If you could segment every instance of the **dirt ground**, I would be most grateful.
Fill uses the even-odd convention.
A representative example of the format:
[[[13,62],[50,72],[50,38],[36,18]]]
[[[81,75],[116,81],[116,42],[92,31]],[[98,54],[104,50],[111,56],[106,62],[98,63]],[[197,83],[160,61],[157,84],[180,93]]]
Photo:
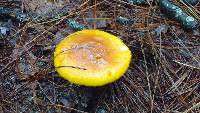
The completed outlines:
[[[200,22],[200,3],[193,6],[180,0],[171,0],[171,4],[177,6],[176,10],[169,6],[161,5],[159,1],[169,1],[167,0],[0,0],[0,113],[95,113],[190,113],[200,113],[200,35],[198,22]],[[64,38],[71,33],[83,29],[97,29],[105,31],[119,37],[130,49],[132,53],[132,60],[128,70],[120,79],[110,84],[99,87],[89,87],[81,86],[70,83],[59,76],[53,65],[53,54],[55,46]]]

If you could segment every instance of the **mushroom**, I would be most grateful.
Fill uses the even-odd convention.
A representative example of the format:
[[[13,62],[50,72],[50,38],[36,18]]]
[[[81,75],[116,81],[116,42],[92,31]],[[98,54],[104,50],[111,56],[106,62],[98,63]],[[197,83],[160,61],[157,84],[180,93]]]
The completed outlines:
[[[71,34],[61,41],[56,47],[54,54],[54,65],[58,73],[65,79],[72,83],[79,84],[77,85],[92,86],[101,86],[115,81],[118,79],[125,73],[129,66],[131,59],[131,52],[127,46],[117,37],[106,32],[98,30],[83,30]]]

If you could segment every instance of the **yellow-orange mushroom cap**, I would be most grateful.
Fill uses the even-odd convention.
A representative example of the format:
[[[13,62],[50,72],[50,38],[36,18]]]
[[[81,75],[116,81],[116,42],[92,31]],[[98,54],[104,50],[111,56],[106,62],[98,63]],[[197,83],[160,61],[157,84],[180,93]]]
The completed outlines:
[[[83,30],[71,34],[68,36],[57,45],[54,54],[54,66],[55,66],[58,73],[65,79],[71,82],[79,85],[92,86],[101,86],[112,82],[120,78],[126,71],[127,70],[130,63],[131,57],[131,52],[127,46],[117,37],[106,32],[98,30]]]

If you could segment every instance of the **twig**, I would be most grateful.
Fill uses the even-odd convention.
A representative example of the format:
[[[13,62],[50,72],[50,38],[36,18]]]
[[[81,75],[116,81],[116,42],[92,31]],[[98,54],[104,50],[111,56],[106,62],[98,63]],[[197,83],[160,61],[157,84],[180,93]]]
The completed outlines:
[[[185,63],[180,62],[176,60],[172,60],[175,62],[181,65],[192,68],[192,69],[196,69],[200,70],[200,67],[196,67]]]
[[[194,105],[190,108],[183,112],[183,113],[187,113],[194,109],[198,107],[200,107],[200,102],[198,102],[198,103]]]

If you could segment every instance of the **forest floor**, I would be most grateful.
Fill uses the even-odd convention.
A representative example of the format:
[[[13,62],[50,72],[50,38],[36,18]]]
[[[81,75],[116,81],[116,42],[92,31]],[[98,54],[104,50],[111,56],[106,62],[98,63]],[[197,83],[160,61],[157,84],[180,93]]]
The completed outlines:
[[[186,29],[180,22],[170,18],[165,13],[160,10],[160,6],[156,0],[150,0],[141,4],[133,4],[128,0],[0,0],[0,113],[86,113],[84,112],[93,113],[181,113],[183,112],[200,113],[200,35],[199,28],[195,29]],[[64,38],[68,35],[74,32],[83,29],[97,29],[105,31],[119,37],[130,49],[133,55],[131,63],[128,70],[123,77],[113,83],[99,87],[90,87],[80,86],[70,83],[59,76],[53,65],[53,54],[55,46]],[[183,11],[195,18],[199,23],[200,5],[191,6],[177,0],[171,0]]]

